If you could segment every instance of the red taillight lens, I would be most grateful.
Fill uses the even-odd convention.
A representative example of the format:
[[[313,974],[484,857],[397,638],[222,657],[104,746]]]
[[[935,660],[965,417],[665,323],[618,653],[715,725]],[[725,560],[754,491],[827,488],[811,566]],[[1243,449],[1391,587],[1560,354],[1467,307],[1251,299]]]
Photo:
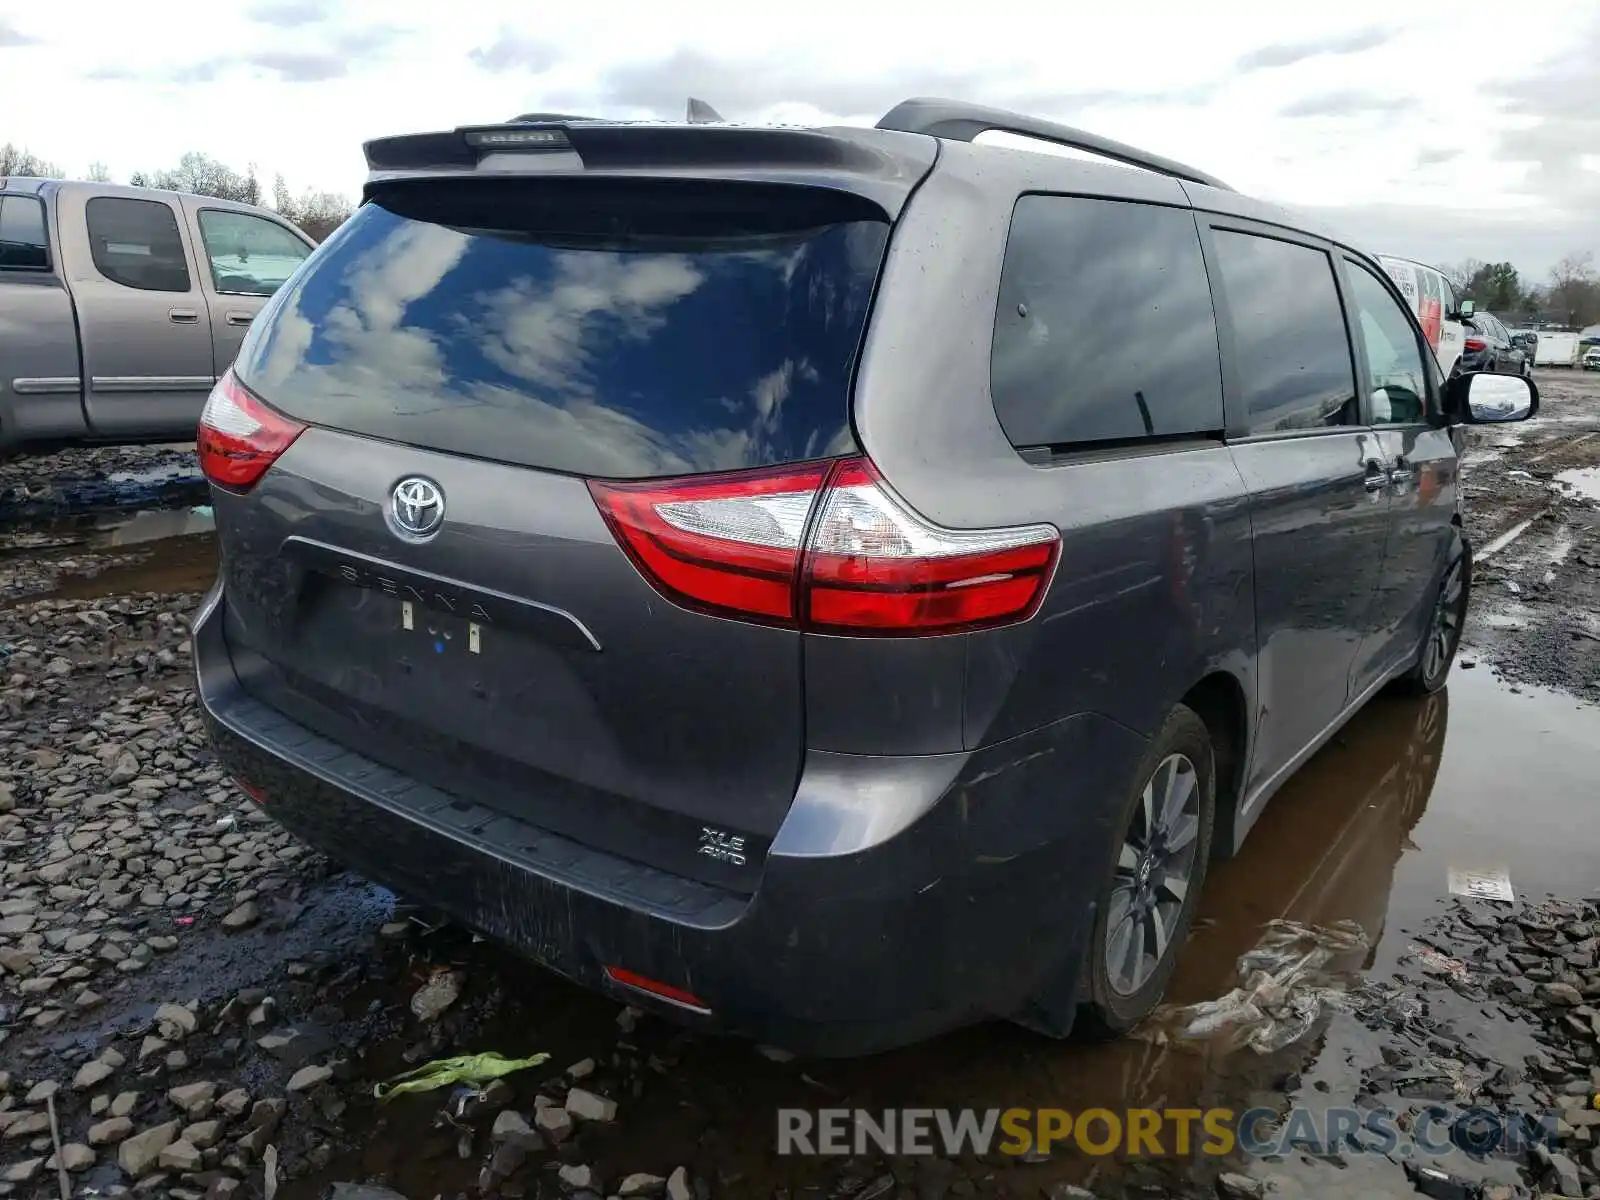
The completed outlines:
[[[637,484],[590,482],[590,490],[617,538],[644,575],[668,597],[693,608],[739,614],[787,624],[795,620],[795,585],[806,520],[827,470],[825,463],[801,467],[694,477],[681,480]]]
[[[924,520],[890,492],[867,459],[851,458],[833,463],[638,484],[590,483],[592,493],[621,544],[651,584],[671,599],[697,609],[824,632],[888,636],[957,632],[1012,623],[1031,617],[1043,595],[1059,551],[1057,529],[1046,524],[986,530],[950,530]]]
[[[1467,351],[1478,352],[1482,351],[1486,348],[1487,344],[1485,340],[1476,338],[1467,338],[1464,342],[1464,347]]]
[[[229,371],[218,380],[201,414],[197,437],[197,451],[201,469],[210,482],[225,488],[243,491],[251,487],[307,427],[275,412],[247,391]]]

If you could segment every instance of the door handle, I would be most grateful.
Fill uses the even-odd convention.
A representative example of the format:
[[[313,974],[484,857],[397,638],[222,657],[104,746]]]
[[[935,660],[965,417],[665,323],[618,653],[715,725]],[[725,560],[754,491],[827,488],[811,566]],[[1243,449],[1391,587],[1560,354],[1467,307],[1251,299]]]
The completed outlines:
[[[248,311],[236,310],[231,310],[225,313],[225,322],[232,326],[247,326],[252,323],[254,314]]]
[[[1369,456],[1364,460],[1365,472],[1364,486],[1368,492],[1373,493],[1380,491],[1386,486],[1391,477],[1384,459]]]
[[[180,324],[190,324],[197,323],[199,319],[197,310],[181,308],[171,308],[168,315],[170,322]]]

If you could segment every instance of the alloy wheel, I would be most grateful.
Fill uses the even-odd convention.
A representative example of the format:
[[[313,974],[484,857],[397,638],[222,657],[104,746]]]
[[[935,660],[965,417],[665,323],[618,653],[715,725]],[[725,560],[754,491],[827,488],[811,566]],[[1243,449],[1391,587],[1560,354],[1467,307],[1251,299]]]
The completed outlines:
[[[1464,614],[1465,585],[1464,574],[1465,558],[1459,552],[1452,560],[1444,575],[1424,654],[1424,679],[1434,680],[1449,662],[1459,640]]]
[[[1193,762],[1182,753],[1165,757],[1144,786],[1119,853],[1106,918],[1105,964],[1110,985],[1117,994],[1127,997],[1138,992],[1154,975],[1171,948],[1172,932],[1180,923],[1195,872],[1200,826],[1201,783]]]

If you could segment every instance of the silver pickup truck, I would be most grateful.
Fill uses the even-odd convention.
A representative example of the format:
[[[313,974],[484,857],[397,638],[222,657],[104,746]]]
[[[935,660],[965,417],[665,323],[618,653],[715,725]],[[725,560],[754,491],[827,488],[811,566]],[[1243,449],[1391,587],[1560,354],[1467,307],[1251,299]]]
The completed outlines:
[[[310,238],[270,211],[209,197],[118,185],[0,177],[0,453],[26,443],[73,441],[137,442],[191,437],[210,387],[231,364],[254,315],[315,247]]]

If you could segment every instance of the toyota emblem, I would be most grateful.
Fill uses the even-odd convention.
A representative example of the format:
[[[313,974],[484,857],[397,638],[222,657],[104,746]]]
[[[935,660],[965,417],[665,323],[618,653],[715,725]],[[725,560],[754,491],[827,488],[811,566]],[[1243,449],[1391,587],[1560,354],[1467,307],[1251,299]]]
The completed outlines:
[[[445,513],[444,495],[436,483],[421,477],[409,477],[399,482],[392,492],[391,517],[394,528],[403,536],[411,538],[427,538],[436,533],[442,524]]]

